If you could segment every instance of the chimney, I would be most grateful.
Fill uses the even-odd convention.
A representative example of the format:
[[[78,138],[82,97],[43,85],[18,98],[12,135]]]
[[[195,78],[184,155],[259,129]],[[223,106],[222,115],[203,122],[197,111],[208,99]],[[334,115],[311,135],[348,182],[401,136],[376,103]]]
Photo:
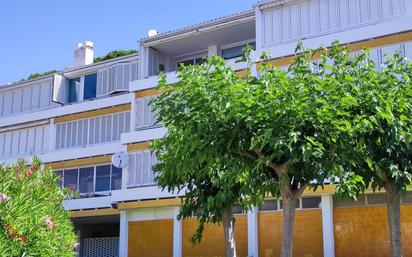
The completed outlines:
[[[158,31],[154,29],[150,29],[148,32],[148,37],[153,37],[159,34],[159,32]]]
[[[76,46],[74,53],[74,67],[78,67],[86,65],[91,64],[93,63],[94,59],[93,42],[89,41],[85,41],[84,43],[78,43]]]

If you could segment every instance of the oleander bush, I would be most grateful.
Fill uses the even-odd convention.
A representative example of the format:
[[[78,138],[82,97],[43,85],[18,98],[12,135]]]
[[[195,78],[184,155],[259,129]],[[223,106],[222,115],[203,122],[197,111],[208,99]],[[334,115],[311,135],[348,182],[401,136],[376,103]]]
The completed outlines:
[[[68,196],[73,193],[68,189],[61,189],[57,184],[58,178],[51,169],[45,169],[38,158],[33,158],[32,164],[28,165],[22,160],[10,166],[6,166],[0,165],[0,256],[20,257],[27,256],[57,256],[61,257],[74,256],[74,250],[77,244],[75,235],[72,224],[69,218],[69,213],[65,211],[62,205],[62,201]]]

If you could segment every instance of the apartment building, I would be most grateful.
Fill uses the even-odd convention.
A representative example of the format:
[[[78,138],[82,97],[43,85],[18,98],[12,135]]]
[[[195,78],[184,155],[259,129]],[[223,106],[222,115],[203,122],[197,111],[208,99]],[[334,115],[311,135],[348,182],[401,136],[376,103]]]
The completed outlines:
[[[216,19],[181,29],[157,34],[141,39],[137,47],[139,53],[93,64],[93,43],[86,42],[75,47],[74,68],[31,80],[0,86],[0,161],[9,164],[20,158],[30,160],[30,156],[37,155],[61,177],[61,186],[74,185],[79,191],[79,198],[65,200],[64,207],[69,210],[80,241],[78,255],[83,257],[118,256],[202,257],[224,256],[223,229],[217,225],[208,225],[205,230],[205,237],[199,245],[192,246],[189,239],[197,227],[196,219],[176,220],[181,195],[174,195],[161,190],[155,185],[152,166],[157,160],[148,149],[149,142],[165,135],[166,129],[156,123],[148,101],[159,93],[156,89],[158,72],[165,72],[169,83],[177,82],[175,70],[180,63],[197,65],[206,55],[222,55],[234,69],[241,73],[245,66],[235,61],[242,55],[242,47],[248,43],[254,46],[254,57],[263,51],[270,51],[275,65],[284,68],[291,62],[294,49],[299,39],[308,47],[328,46],[337,39],[355,53],[368,46],[371,50],[371,57],[380,66],[386,58],[385,54],[400,50],[403,55],[412,59],[412,1],[406,0],[270,0],[257,3],[248,11]],[[314,192],[306,191],[300,200],[296,217],[296,230],[294,244],[294,255],[304,257],[389,256],[390,245],[386,229],[385,195],[369,192],[359,198],[358,202],[334,198],[332,185]],[[263,205],[245,213],[238,208],[234,209],[237,231],[238,256],[268,257],[278,256],[280,247],[282,199],[267,199]],[[406,257],[412,254],[412,194],[408,193],[402,199],[402,231]]]

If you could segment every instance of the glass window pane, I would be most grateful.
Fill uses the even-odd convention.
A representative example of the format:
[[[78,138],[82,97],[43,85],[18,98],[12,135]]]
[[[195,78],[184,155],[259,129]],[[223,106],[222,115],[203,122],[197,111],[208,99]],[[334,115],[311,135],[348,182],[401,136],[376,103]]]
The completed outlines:
[[[303,209],[314,208],[320,208],[321,198],[322,197],[304,197],[306,198],[302,198],[302,207]]]
[[[365,196],[363,195],[361,195],[357,197],[357,201],[355,201],[349,198],[343,198],[334,196],[333,199],[333,203],[334,207],[349,207],[364,206],[365,204]]]
[[[194,59],[190,59],[188,60],[181,61],[177,63],[177,68],[179,68],[182,63],[184,66],[194,65]]]
[[[368,205],[382,204],[386,204],[386,194],[369,194],[368,193],[367,198]]]
[[[279,205],[280,209],[283,209],[283,202],[281,199]],[[300,206],[299,200],[297,200],[296,203],[295,208],[299,208]]]
[[[67,169],[69,170],[64,170],[64,187],[68,187],[74,190],[77,190],[78,188],[78,169]]]
[[[243,48],[248,44],[244,44],[244,45],[237,46],[225,49],[222,50],[222,57],[225,59],[230,59],[238,57],[243,56],[244,52]],[[252,43],[248,43],[254,50],[256,47],[256,43],[254,42],[250,42]]]
[[[69,80],[69,92],[68,101],[69,103],[76,102],[79,100],[78,97],[78,93],[80,90],[80,77],[72,79]]]
[[[260,206],[259,207],[259,211],[266,211],[277,210],[277,200],[265,200],[263,204]]]
[[[93,181],[94,173],[94,167],[88,167],[86,168],[80,168],[79,175],[79,187],[80,193],[93,193],[94,191],[94,185]]]
[[[112,166],[112,177],[111,186],[111,190],[117,190],[121,189],[122,181],[122,170],[123,169]]]
[[[412,203],[412,192],[410,191],[408,192],[407,192],[403,195],[402,199],[402,203]]]
[[[234,205],[232,208],[232,214],[242,214],[243,212],[243,210],[240,205],[236,204],[238,205]]]
[[[97,166],[96,169],[96,187],[95,191],[98,192],[105,191],[109,191],[110,189],[110,165],[105,165],[101,166]]]
[[[86,75],[84,79],[84,100],[96,98],[96,88],[97,78],[97,74],[89,74],[91,75]]]
[[[63,177],[63,171],[61,170],[56,170],[58,171],[54,171],[54,172],[58,178],[58,180],[56,182],[59,187],[62,187]]]

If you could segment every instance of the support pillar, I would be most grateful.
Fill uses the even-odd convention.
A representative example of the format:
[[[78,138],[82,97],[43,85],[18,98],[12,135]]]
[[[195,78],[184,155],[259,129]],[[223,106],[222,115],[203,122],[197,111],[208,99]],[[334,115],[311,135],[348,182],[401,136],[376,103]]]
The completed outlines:
[[[322,218],[323,240],[323,247],[324,257],[334,257],[335,255],[334,244],[334,234],[333,211],[333,196],[331,195],[323,195],[321,198]]]
[[[177,217],[179,210],[180,207],[176,206],[174,210],[174,214],[173,233],[173,257],[182,257],[182,220],[178,220]]]
[[[258,209],[257,207],[253,207],[252,209],[247,212],[247,219],[248,239],[248,257],[259,257],[258,252],[258,214],[257,216]]]
[[[128,224],[127,211],[125,210],[121,210],[120,213],[120,224],[119,243],[119,257],[127,257],[128,252]]]

